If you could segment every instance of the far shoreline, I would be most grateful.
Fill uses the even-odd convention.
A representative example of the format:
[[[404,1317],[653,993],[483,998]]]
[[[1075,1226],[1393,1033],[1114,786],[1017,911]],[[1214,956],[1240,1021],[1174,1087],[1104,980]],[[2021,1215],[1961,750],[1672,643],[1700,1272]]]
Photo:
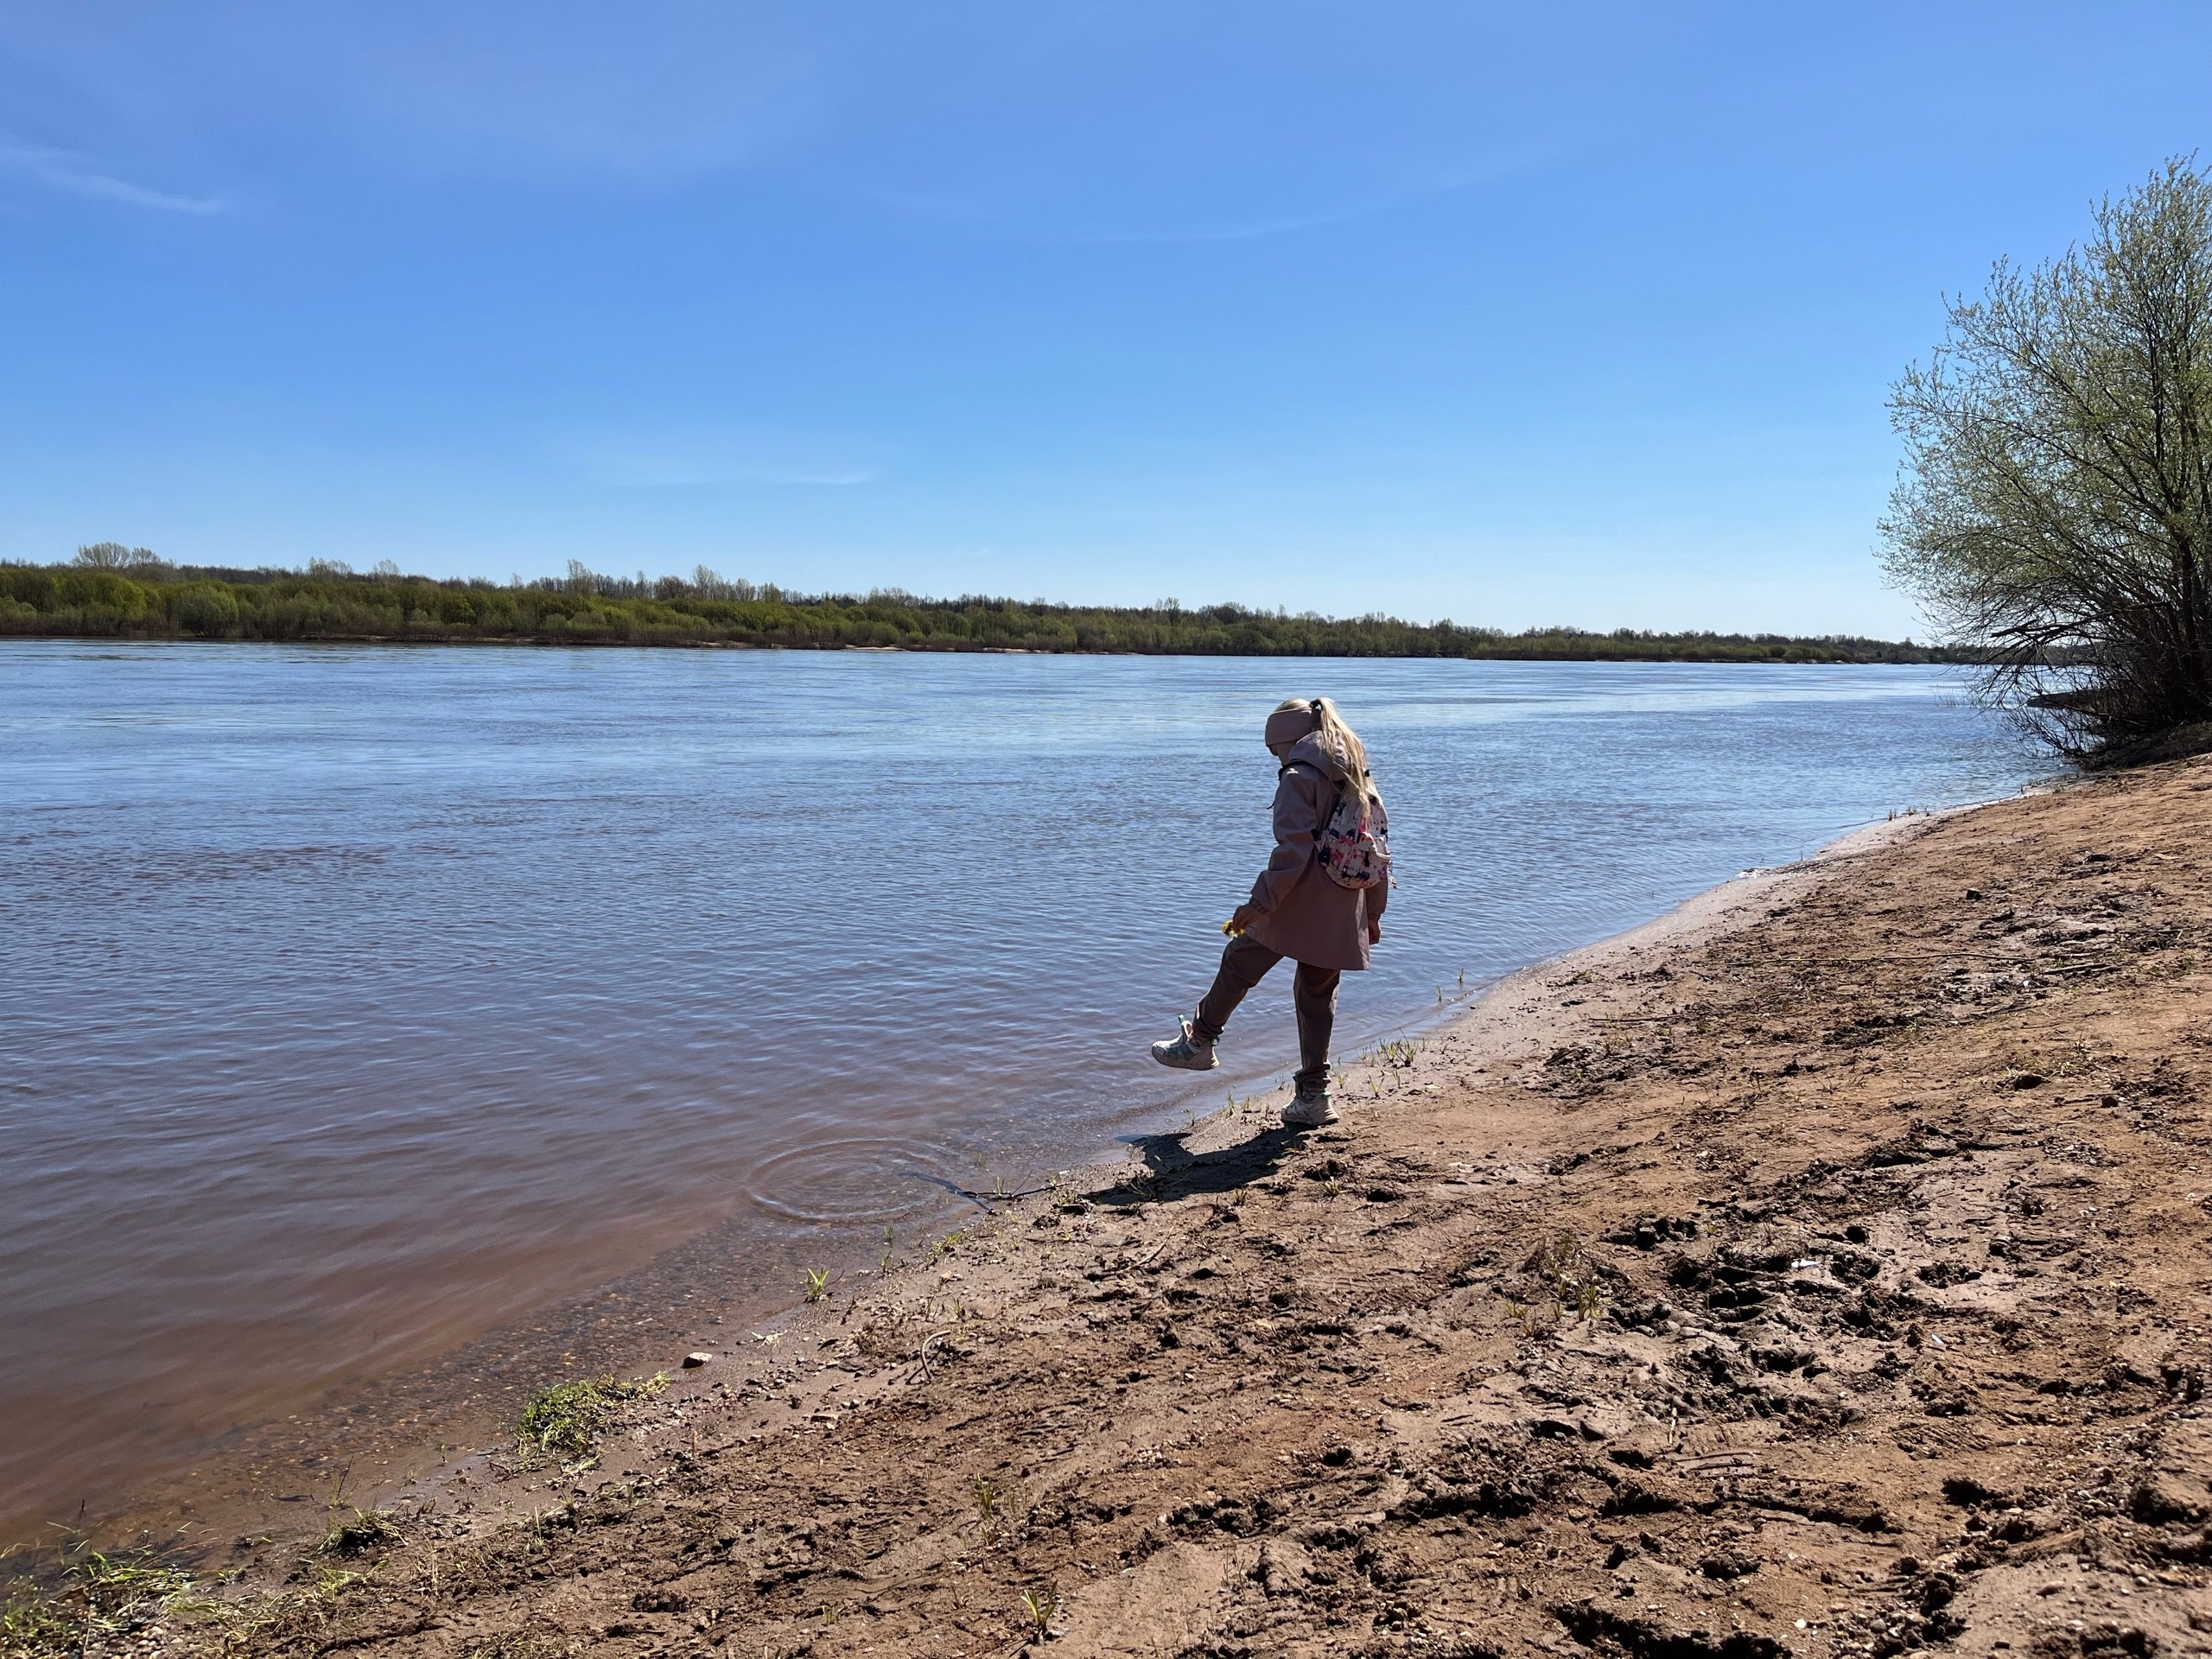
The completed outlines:
[[[801,643],[734,639],[641,639],[475,636],[448,639],[372,635],[326,635],[301,639],[149,634],[115,635],[0,632],[0,651],[16,643],[94,646],[228,647],[314,649],[470,650],[615,652],[728,652],[803,654],[858,654],[920,657],[1014,657],[1209,661],[1552,664],[1798,669],[1818,668],[1971,670],[1973,663],[1934,656],[1897,660],[1803,656],[1776,657],[1652,653],[1504,652],[1465,654],[1170,651],[1066,648],[934,643],[893,645],[832,642]]]
[[[557,644],[1035,652],[1040,654],[1378,658],[1980,664],[1981,651],[1848,635],[1539,626],[1514,631],[1440,619],[1421,624],[1376,613],[1346,618],[1224,602],[1189,607],[1171,598],[1144,606],[1083,605],[973,594],[934,600],[895,588],[805,594],[696,569],[691,577],[605,576],[573,563],[566,578],[508,582],[405,575],[389,563],[367,575],[317,559],[302,570],[170,565],[148,551],[111,545],[84,550],[77,564],[39,566],[0,561],[0,637],[248,639],[361,644]]]

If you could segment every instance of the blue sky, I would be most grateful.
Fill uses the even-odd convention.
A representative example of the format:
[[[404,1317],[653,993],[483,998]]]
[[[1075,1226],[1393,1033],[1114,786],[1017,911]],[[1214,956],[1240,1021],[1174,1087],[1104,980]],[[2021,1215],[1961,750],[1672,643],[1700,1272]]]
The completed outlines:
[[[1897,455],[1882,404],[1888,383],[1939,334],[1943,292],[1978,288],[1994,257],[2044,257],[2084,232],[2091,201],[2206,142],[2212,10],[2178,6],[1050,4],[137,4],[25,0],[0,11],[0,283],[9,324],[0,399],[0,556],[46,559],[111,537],[197,563],[397,563],[438,575],[715,569],[808,589],[888,586],[1128,603],[1166,597],[1488,622],[1907,632],[1917,619],[1878,579],[1871,550]]]

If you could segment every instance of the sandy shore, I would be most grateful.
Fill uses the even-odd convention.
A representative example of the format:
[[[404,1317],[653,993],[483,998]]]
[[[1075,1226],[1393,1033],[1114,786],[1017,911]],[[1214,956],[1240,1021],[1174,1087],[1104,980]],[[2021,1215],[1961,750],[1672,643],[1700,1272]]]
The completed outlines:
[[[1208,1655],[1552,1652],[1738,1659],[1914,1651],[2169,1654],[2212,1652],[2212,1419],[2206,1415],[2212,1154],[2199,1096],[2212,1069],[2212,762],[2194,762],[1890,827],[1808,865],[1732,881],[1656,925],[1508,981],[1448,1027],[1348,1068],[1344,1124],[1311,1137],[1269,1128],[1278,1100],[1256,1101],[1001,1213],[922,1261],[737,1339],[631,1415],[588,1470],[528,1470],[486,1456],[387,1502],[391,1535],[347,1550],[239,1540],[227,1642],[243,1651],[530,1656],[568,1653]],[[139,1645],[188,1649],[216,1641],[206,1616],[169,1619]]]

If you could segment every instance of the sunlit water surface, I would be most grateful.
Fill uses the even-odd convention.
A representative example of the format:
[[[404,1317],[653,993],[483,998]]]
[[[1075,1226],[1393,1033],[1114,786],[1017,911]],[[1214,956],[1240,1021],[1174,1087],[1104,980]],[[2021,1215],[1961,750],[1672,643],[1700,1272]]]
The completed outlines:
[[[1257,730],[1281,696],[1331,693],[1367,738],[1390,804],[1400,882],[1374,971],[1345,980],[1340,1051],[1435,1012],[1438,996],[1642,920],[1745,867],[1789,860],[1888,811],[2010,793],[2037,766],[1937,670],[599,651],[305,649],[11,642],[0,646],[0,1517],[65,1517],[119,1475],[189,1456],[211,1432],[443,1350],[713,1228],[734,1251],[837,1245],[943,1221],[953,1188],[1020,1182],[1285,1068],[1294,1051],[1287,982],[1261,988],[1199,1090],[1145,1054],[1206,983],[1227,916],[1263,857],[1274,769]]]

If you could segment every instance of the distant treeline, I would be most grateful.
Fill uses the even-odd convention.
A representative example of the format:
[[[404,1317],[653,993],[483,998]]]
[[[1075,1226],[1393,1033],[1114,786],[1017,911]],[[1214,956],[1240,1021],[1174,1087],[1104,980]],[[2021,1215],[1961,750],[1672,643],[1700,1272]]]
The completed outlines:
[[[169,566],[145,551],[104,543],[65,565],[0,564],[0,634],[160,639],[841,648],[1210,655],[1919,664],[1963,659],[1941,648],[1857,638],[1534,629],[1517,633],[1440,621],[1425,626],[1378,615],[1339,620],[1224,604],[1187,608],[1171,600],[1139,608],[1093,607],[993,598],[924,599],[895,588],[859,595],[802,595],[696,570],[690,578],[608,577],[572,564],[566,577],[509,584],[406,576],[387,563],[365,575],[321,560],[302,571]]]

